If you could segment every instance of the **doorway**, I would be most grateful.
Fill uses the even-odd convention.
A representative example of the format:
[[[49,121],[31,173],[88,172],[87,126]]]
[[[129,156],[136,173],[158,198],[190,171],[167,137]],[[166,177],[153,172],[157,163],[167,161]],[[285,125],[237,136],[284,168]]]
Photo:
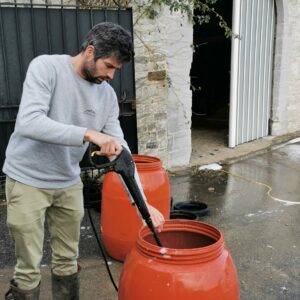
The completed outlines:
[[[191,163],[199,158],[207,156],[213,156],[220,150],[228,147],[229,115],[230,89],[231,40],[224,35],[224,31],[219,25],[217,19],[212,17],[209,23],[200,25],[194,24],[194,50],[192,67],[190,74],[193,93],[192,100],[192,150]],[[232,20],[232,1],[227,1],[219,0],[215,6],[215,10],[224,18],[228,25],[231,26]],[[196,10],[195,15],[200,14]]]

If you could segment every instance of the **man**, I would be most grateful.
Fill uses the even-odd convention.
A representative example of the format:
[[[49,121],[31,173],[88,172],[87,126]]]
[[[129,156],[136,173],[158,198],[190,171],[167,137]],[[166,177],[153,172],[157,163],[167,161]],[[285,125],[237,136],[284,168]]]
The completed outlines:
[[[90,142],[102,148],[98,154],[110,157],[120,154],[123,145],[127,147],[118,119],[119,110],[116,94],[106,81],[112,79],[116,70],[124,63],[130,61],[132,54],[132,39],[129,33],[118,25],[111,23],[100,23],[90,30],[82,47],[82,52],[73,57],[66,55],[43,55],[36,58],[30,63],[24,84],[21,102],[14,132],[11,137],[6,152],[6,159],[3,170],[7,177],[6,185],[7,207],[7,224],[15,242],[17,263],[7,299],[38,299],[41,278],[40,267],[43,252],[44,222],[46,216],[51,237],[52,259],[52,292],[54,300],[79,299],[78,267],[77,262],[80,225],[84,212],[83,205],[82,186],[79,164]],[[161,231],[164,220],[162,214],[152,206],[148,206],[155,227]]]

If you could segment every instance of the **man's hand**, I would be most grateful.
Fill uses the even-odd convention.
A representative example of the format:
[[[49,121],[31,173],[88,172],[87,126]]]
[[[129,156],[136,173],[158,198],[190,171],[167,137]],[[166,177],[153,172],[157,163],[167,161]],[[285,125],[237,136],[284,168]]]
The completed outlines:
[[[99,151],[95,152],[96,155],[107,156],[107,157],[119,155],[120,154],[122,150],[122,146],[121,145],[117,140],[117,139],[113,137],[93,130],[87,129],[84,136],[84,141],[87,141],[92,143],[100,147]]]
[[[147,206],[152,220],[154,226],[158,232],[160,232],[162,231],[165,220],[164,217],[161,212],[152,206],[150,204],[146,203]]]

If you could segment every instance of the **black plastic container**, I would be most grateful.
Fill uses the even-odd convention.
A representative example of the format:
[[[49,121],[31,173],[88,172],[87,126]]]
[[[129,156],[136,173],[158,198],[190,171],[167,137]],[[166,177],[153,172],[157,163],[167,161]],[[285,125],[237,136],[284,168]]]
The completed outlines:
[[[207,215],[209,213],[209,209],[207,205],[205,203],[192,201],[182,201],[175,204],[174,203],[173,209],[174,211],[178,211],[183,212],[196,214],[198,217]]]
[[[178,210],[172,210],[170,213],[170,219],[180,219],[195,220],[197,219],[197,215],[193,213],[189,212],[186,212]]]

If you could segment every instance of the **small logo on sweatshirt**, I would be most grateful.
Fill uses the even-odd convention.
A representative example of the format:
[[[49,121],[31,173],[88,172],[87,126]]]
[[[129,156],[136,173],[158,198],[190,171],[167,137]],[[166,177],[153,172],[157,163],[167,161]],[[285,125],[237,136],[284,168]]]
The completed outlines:
[[[86,114],[90,116],[95,117],[96,114],[94,110],[90,109],[86,109],[84,112],[84,114]]]

